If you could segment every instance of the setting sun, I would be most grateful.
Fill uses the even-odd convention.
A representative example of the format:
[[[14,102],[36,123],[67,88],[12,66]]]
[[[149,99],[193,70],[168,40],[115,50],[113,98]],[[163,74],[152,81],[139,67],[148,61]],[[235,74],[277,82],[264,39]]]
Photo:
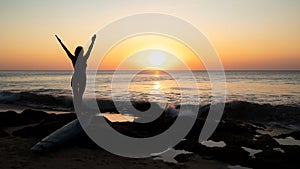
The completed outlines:
[[[164,62],[165,64],[166,58],[166,57],[164,53],[160,51],[153,51],[148,57],[149,62],[154,66],[159,66],[163,64]]]
[[[174,39],[164,36],[151,34],[142,35],[134,36],[122,41],[114,46],[104,57],[99,65],[98,69],[103,70],[113,70],[117,69],[128,70],[141,70],[147,68],[153,68],[165,70],[186,70],[187,66],[191,69],[204,69],[201,61],[199,58],[192,50],[182,43]],[[92,68],[98,65],[98,61],[95,61],[96,57],[91,57],[89,64]],[[97,48],[95,48],[95,53],[97,53]]]

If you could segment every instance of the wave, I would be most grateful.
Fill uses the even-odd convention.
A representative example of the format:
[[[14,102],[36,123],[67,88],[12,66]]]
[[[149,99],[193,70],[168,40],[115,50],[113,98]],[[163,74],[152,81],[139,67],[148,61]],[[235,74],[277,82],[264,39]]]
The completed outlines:
[[[295,129],[300,130],[300,105],[282,105],[260,104],[251,102],[241,101],[232,101],[225,104],[222,120],[234,120],[247,122],[254,123],[263,123],[271,126],[284,128]],[[28,92],[10,92],[4,91],[0,93],[0,103],[5,104],[12,104],[25,106],[33,108],[42,109],[54,110],[59,111],[74,111],[72,97],[68,96],[56,96],[45,94],[39,94]],[[146,109],[147,104],[143,101],[136,100],[131,102],[124,102],[122,110],[115,107],[114,101],[107,99],[97,99],[98,104],[101,112],[111,112],[118,113],[118,111],[126,111],[128,104],[134,104],[134,107],[138,107],[141,109]],[[166,115],[173,116],[177,116],[180,105],[167,104],[165,111]],[[198,118],[205,118],[209,111],[210,105],[206,105],[202,106],[200,104],[198,112],[190,112],[191,114],[198,113]],[[185,116],[189,116],[188,112]]]
[[[72,99],[71,97],[63,96],[54,96],[46,94],[39,94],[28,92],[12,92],[2,91],[4,92],[0,92],[0,103],[8,104],[12,104],[26,106],[34,108],[43,109],[55,110],[60,111],[68,111],[72,110],[73,105],[72,103]]]
[[[272,127],[278,127],[283,128],[300,130],[300,105],[281,105],[261,104],[243,101],[231,101],[233,102],[226,103],[225,106],[223,115],[222,119],[227,120],[236,120],[245,122],[256,123],[262,123]],[[200,109],[199,115],[203,116],[207,115],[209,109],[208,104]]]

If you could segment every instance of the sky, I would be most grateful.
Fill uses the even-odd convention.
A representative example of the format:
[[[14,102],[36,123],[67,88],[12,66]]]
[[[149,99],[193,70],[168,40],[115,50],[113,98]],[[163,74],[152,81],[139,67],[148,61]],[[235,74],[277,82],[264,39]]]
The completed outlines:
[[[300,0],[212,0],[208,1],[196,0],[168,0],[164,1],[156,0],[148,1],[126,0],[88,0],[84,1],[76,0],[53,0],[49,1],[31,0],[22,1],[12,0],[0,0],[0,21],[1,25],[0,34],[0,70],[61,70],[72,69],[71,63],[55,38],[55,34],[59,35],[70,50],[74,51],[78,45],[85,45],[93,34],[106,25],[125,16],[147,12],[155,12],[169,14],[180,18],[192,24],[204,34],[215,48],[226,70],[300,70]],[[198,67],[192,64],[197,62],[191,61],[192,55],[176,56],[186,59],[191,69],[202,69],[200,62]],[[110,69],[116,69],[117,63],[108,62],[103,64],[103,68]],[[121,49],[116,53],[121,53],[124,57],[126,52],[120,46],[113,49]],[[116,62],[121,62],[120,56],[112,55]],[[167,64],[171,55],[165,58]],[[138,43],[128,39],[133,45]],[[131,64],[131,70],[135,66]],[[146,41],[150,40],[144,37]]]

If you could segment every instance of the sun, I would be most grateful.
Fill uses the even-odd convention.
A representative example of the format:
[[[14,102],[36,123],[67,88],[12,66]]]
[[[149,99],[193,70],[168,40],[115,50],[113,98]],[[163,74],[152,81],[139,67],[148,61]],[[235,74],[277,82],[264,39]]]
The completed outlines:
[[[148,61],[154,66],[159,66],[165,63],[166,59],[166,56],[164,52],[158,51],[154,51],[150,53],[148,57]]]

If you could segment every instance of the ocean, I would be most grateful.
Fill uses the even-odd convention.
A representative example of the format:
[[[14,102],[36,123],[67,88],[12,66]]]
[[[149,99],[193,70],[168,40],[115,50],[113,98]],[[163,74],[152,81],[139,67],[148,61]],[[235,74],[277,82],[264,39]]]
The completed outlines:
[[[95,81],[95,89],[96,97],[100,99],[112,99],[112,91],[114,92],[114,100],[121,101],[128,99],[135,100],[143,100],[160,103],[180,104],[182,97],[189,101],[188,104],[194,104],[205,105],[211,103],[211,87],[210,80],[206,71],[193,71],[193,75],[196,80],[199,95],[195,95],[195,88],[191,88],[189,76],[185,79],[186,83],[179,87],[177,82],[168,74],[162,71],[144,71],[139,73],[132,79],[130,83],[126,83],[119,80],[117,85],[112,89],[112,79],[114,75],[114,71],[98,71]],[[300,106],[300,71],[226,71],[226,102],[237,101],[244,101],[262,104]],[[30,105],[35,103],[31,99],[36,100],[39,98],[44,98],[51,97],[71,100],[72,94],[70,83],[72,74],[72,71],[0,71],[0,103],[12,103],[17,100],[22,103]],[[123,71],[117,78],[129,79],[131,75],[132,71]],[[176,70],[176,74],[184,76],[183,72]],[[19,101],[23,98],[27,100]],[[184,97],[181,93],[185,93]]]

